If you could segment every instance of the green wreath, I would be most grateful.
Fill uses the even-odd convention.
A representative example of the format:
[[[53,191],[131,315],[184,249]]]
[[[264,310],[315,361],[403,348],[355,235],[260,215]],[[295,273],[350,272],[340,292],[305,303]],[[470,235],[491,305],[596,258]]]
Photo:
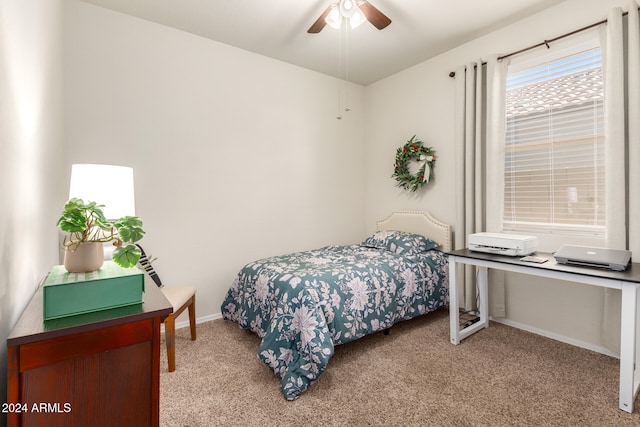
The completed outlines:
[[[417,140],[415,134],[404,146],[397,149],[393,177],[398,181],[397,186],[410,191],[416,191],[433,178],[433,170],[436,158],[435,151],[432,147],[425,147],[422,141],[418,139]],[[414,176],[409,170],[409,163],[412,161],[424,161],[424,164]]]

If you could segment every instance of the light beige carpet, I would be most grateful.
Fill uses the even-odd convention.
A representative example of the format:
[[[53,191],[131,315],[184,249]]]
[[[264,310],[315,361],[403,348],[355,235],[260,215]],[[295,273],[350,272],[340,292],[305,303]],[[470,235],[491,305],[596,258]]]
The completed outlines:
[[[281,393],[278,379],[256,356],[260,340],[252,333],[239,329],[237,324],[220,320],[198,324],[198,340],[191,342],[187,328],[177,331],[176,354],[176,371],[167,373],[165,349],[162,349],[160,419],[162,426],[440,426],[640,426],[640,403],[636,400],[634,414],[618,410],[618,386],[619,364],[616,359],[496,323],[455,346],[449,343],[449,319],[447,309],[395,325],[388,336],[379,333],[338,347],[326,370],[315,384],[296,401],[286,401]]]

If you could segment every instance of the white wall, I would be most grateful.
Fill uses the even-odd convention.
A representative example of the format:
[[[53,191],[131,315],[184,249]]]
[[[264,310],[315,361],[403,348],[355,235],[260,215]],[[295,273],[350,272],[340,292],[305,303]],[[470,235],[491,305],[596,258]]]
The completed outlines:
[[[59,1],[45,0],[0,0],[0,200],[0,314],[0,385],[0,402],[6,402],[6,372],[7,360],[6,339],[15,323],[35,291],[40,280],[57,260],[57,234],[55,228],[58,213],[57,204],[62,182],[61,71],[61,5]],[[6,422],[6,414],[0,414],[0,426]]]
[[[451,224],[455,224],[455,199],[453,193],[455,186],[454,138],[455,120],[454,112],[455,81],[447,75],[459,66],[494,53],[509,53],[607,18],[608,10],[615,6],[626,5],[627,1],[601,0],[568,0],[560,4],[507,27],[496,31],[367,87],[365,91],[366,115],[367,177],[366,223],[369,227],[376,218],[393,209],[427,209],[440,219]],[[600,328],[603,303],[603,291],[583,285],[541,280],[525,276],[509,276],[506,292],[507,312],[506,321],[517,326],[556,336],[586,347],[604,351]],[[410,195],[397,189],[392,178],[395,149],[415,133],[436,150],[438,155],[434,182],[420,195]]]
[[[376,220],[385,217],[391,210],[427,210],[439,219],[452,224],[455,218],[454,193],[454,147],[452,118],[450,114],[454,109],[453,84],[438,64],[438,59],[411,68],[367,87],[365,91],[366,119],[365,138],[367,142],[367,173],[366,222],[369,232],[373,230]],[[405,144],[413,135],[436,150],[435,178],[418,192],[414,193],[400,190],[392,176],[397,148]],[[441,59],[442,64],[450,66],[446,59]]]
[[[220,313],[220,305],[239,268],[257,258],[333,244],[357,242],[364,237],[364,190],[363,87],[353,85],[350,89],[351,111],[340,120],[335,119],[339,80],[187,33],[75,0],[65,1],[65,116],[66,166],[79,162],[104,162],[134,167],[137,214],[142,217],[147,234],[141,242],[147,251],[159,258],[154,264],[165,284],[185,284],[197,287],[197,317],[202,318]]]

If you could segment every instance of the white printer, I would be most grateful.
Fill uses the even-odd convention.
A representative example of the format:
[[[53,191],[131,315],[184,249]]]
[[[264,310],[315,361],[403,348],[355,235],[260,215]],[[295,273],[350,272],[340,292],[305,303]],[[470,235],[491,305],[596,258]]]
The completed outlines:
[[[511,256],[525,256],[531,254],[537,250],[538,241],[537,237],[533,236],[510,234],[483,232],[468,235],[468,246],[469,250]]]

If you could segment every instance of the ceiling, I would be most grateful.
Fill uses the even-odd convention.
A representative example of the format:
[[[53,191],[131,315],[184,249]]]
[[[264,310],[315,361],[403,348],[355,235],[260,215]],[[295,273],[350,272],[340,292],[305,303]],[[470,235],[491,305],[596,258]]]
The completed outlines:
[[[381,31],[367,22],[346,34],[327,26],[319,34],[307,34],[307,30],[334,0],[82,0],[87,2],[181,30],[283,61],[363,85],[370,84],[534,13],[559,3],[564,0],[372,0],[369,2],[390,18],[393,23]],[[344,56],[348,52],[348,69],[343,55],[339,65],[338,52],[339,42]]]

